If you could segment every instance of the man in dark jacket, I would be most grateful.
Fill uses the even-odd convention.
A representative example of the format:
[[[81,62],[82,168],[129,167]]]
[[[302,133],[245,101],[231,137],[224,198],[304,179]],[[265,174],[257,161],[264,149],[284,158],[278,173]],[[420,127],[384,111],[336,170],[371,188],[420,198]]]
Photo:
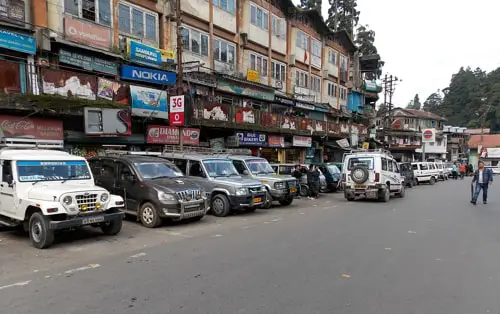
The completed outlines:
[[[298,163],[295,167],[294,172],[293,170],[292,176],[298,180],[298,194],[296,198],[299,199],[300,199],[301,189],[301,185],[303,174],[301,170],[301,165],[298,165]]]
[[[488,187],[493,181],[493,175],[492,170],[484,167],[484,161],[479,161],[478,167],[479,169],[475,171],[473,178],[472,183],[476,182],[476,184],[473,197],[471,201],[472,204],[476,205],[477,199],[482,189],[483,200],[483,204],[487,204]]]
[[[309,168],[309,170],[307,174],[307,179],[310,192],[310,199],[317,198],[318,198],[320,183],[320,174],[318,170],[315,166],[311,164]]]

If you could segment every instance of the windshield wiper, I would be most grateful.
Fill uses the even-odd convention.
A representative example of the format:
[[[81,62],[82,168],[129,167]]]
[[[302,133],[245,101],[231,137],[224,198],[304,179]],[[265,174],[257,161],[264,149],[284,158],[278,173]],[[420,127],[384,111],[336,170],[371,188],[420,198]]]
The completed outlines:
[[[69,180],[76,178],[78,176],[71,176],[67,177],[67,178],[62,180],[61,183],[61,184],[64,183]]]

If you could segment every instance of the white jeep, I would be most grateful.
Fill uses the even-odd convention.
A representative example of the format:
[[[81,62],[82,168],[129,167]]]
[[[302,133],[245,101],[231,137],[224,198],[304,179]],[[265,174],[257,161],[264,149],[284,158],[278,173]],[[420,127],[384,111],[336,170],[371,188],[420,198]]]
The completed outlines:
[[[110,235],[115,235],[120,232],[124,215],[119,208],[124,207],[124,201],[121,196],[112,195],[106,190],[95,185],[92,173],[85,158],[72,155],[63,151],[47,149],[38,149],[37,147],[61,148],[62,144],[26,144],[33,140],[17,139],[7,139],[3,138],[0,150],[0,224],[9,227],[21,226],[28,232],[33,246],[40,249],[49,247],[54,242],[54,231],[64,229],[70,229],[88,225],[101,228],[104,233]]]
[[[400,171],[397,163],[388,151],[380,150],[363,150],[361,151],[355,151],[344,154],[343,179],[345,183],[344,196],[349,201],[353,201],[358,196],[363,196],[369,199],[377,199],[384,202],[389,202],[391,195],[396,195],[402,198],[405,196],[405,190],[404,177],[400,176]]]

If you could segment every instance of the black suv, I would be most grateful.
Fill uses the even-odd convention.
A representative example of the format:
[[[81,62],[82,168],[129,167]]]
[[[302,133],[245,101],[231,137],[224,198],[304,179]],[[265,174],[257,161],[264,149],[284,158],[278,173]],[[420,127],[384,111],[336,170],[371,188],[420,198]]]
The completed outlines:
[[[399,163],[400,173],[401,176],[404,176],[405,184],[407,187],[412,188],[413,186],[417,185],[417,181],[414,175],[413,169],[411,163],[407,162],[403,162],[405,163]]]
[[[125,201],[125,213],[135,215],[145,227],[153,228],[159,226],[164,218],[174,220],[181,220],[185,219],[198,220],[204,216],[208,209],[206,193],[203,189],[184,176],[181,170],[172,163],[164,159],[156,157],[124,154],[120,155],[111,155],[103,157],[95,157],[88,159],[97,185],[102,187],[114,194],[122,196]]]

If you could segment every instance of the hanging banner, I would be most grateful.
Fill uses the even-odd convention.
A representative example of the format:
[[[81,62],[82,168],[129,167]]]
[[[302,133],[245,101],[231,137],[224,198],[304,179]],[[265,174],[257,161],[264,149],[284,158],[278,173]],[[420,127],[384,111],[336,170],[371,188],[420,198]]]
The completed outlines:
[[[180,135],[179,128],[170,126],[149,125],[147,131],[147,143],[150,144],[175,145],[178,145],[180,142]],[[183,128],[182,131],[183,141],[183,145],[199,145],[200,129],[190,128]]]
[[[297,147],[311,147],[312,145],[312,139],[311,137],[297,136],[293,136],[293,139],[292,146]]]

